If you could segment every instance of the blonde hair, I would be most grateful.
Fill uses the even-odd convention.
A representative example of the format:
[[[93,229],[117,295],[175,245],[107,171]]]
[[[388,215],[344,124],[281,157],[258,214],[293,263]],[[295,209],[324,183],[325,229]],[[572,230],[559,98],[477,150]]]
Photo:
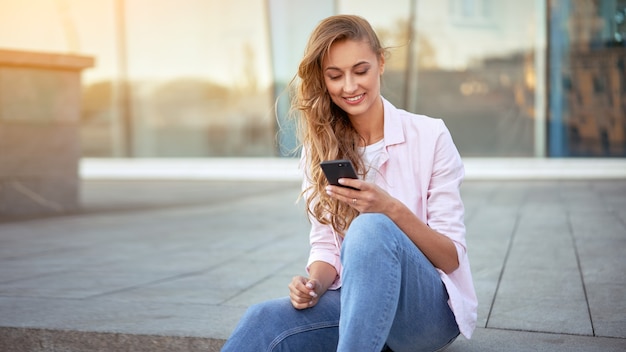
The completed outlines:
[[[363,176],[365,166],[357,148],[360,137],[352,125],[346,113],[332,102],[326,87],[323,74],[323,60],[328,55],[332,43],[349,40],[367,42],[380,61],[386,53],[371,25],[362,17],[351,15],[339,15],[329,17],[321,21],[311,34],[296,75],[290,84],[293,92],[291,108],[293,116],[297,117],[297,134],[305,156],[305,167],[311,186],[302,192],[307,195],[306,208],[309,214],[323,224],[330,224],[338,234],[343,235],[351,222],[358,215],[358,211],[346,204],[333,199],[326,194],[325,189],[327,182],[319,165],[323,160],[348,159],[352,161],[358,174]]]

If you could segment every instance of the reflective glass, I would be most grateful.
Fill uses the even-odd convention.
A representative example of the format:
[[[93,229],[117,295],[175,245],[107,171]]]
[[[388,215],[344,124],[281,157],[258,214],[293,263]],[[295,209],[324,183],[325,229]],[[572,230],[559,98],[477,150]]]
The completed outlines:
[[[229,156],[266,156],[274,154],[274,146],[270,60],[265,1],[260,0],[204,1],[134,0],[126,2],[125,13],[126,23],[127,77],[132,85],[129,95],[132,138],[132,152],[134,156],[169,156],[182,157]]]
[[[200,1],[136,0],[52,0],[0,1],[0,47],[16,49],[77,54],[95,57],[96,66],[83,72],[84,95],[81,128],[83,156],[178,157],[233,156],[275,156],[275,127],[266,4],[263,0]]]
[[[626,156],[626,0],[552,0],[550,4],[550,108],[549,151],[551,156]]]
[[[395,1],[382,4],[378,1],[340,0],[339,12],[360,14],[370,20],[386,45],[390,48],[391,56],[385,73],[383,94],[398,106],[410,111],[444,119],[462,156],[533,156],[535,152],[535,88],[537,71],[535,57],[538,29],[536,2],[476,0],[420,1]]]
[[[0,48],[78,54],[96,57],[96,66],[83,72],[83,99],[81,127],[82,148],[84,156],[185,157],[288,155],[295,142],[292,128],[285,119],[288,100],[284,99],[286,85],[293,76],[309,33],[321,19],[334,13],[352,13],[367,17],[390,50],[383,83],[383,95],[399,107],[445,120],[463,157],[572,156],[626,156],[626,64],[624,40],[626,33],[626,0],[458,0],[428,1],[328,0],[313,2],[306,0],[188,0],[175,2],[163,0],[23,0],[0,2]]]
[[[451,0],[436,2],[419,2],[417,25],[417,85],[414,108],[421,113],[444,119],[452,134],[462,156],[534,156],[534,147],[536,111],[535,106],[535,88],[537,73],[535,54],[537,35],[536,2],[522,1]]]

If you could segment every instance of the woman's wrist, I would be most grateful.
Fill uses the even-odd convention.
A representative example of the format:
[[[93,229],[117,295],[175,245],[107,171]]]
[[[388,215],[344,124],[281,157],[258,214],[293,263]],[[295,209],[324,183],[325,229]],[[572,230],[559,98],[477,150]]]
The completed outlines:
[[[389,205],[385,207],[386,211],[384,213],[385,215],[397,224],[400,219],[404,216],[402,212],[408,211],[410,212],[402,202],[397,199],[393,198]]]
[[[312,263],[309,269],[309,280],[313,280],[317,281],[320,292],[317,293],[322,294],[333,284],[337,277],[337,272],[335,268],[331,264],[321,261],[317,261]]]

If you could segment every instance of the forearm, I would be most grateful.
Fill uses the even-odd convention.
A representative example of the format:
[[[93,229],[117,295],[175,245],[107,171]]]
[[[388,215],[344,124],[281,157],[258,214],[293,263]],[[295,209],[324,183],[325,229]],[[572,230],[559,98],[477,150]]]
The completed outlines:
[[[323,294],[334,282],[337,278],[338,274],[335,268],[331,264],[324,262],[320,261],[316,261],[311,263],[309,267],[309,279],[317,280],[320,285],[321,290],[320,294]]]
[[[398,200],[394,200],[393,204],[387,208],[386,215],[401,229],[432,263],[436,267],[449,274],[458,268],[459,264],[457,251],[453,241],[444,235],[432,229],[407,208],[403,203]]]

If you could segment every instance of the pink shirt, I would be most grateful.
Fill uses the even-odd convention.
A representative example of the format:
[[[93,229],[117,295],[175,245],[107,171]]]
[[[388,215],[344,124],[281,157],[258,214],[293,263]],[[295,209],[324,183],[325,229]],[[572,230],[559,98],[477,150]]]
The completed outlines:
[[[398,109],[383,98],[384,108],[384,136],[385,146],[378,161],[376,168],[380,171],[374,180],[377,185],[402,202],[414,213],[431,228],[448,237],[453,241],[457,249],[459,268],[449,275],[437,269],[449,295],[449,304],[454,314],[461,333],[470,339],[476,324],[477,316],[477,302],[466,247],[464,217],[464,208],[460,195],[460,186],[464,177],[464,167],[450,134],[442,120],[414,114]],[[337,235],[329,225],[323,225],[311,217],[310,243],[311,247],[307,267],[314,261],[322,261],[333,265],[340,275],[329,289],[340,288],[342,267],[340,260],[341,237]],[[304,177],[303,187],[308,187],[308,178]]]

